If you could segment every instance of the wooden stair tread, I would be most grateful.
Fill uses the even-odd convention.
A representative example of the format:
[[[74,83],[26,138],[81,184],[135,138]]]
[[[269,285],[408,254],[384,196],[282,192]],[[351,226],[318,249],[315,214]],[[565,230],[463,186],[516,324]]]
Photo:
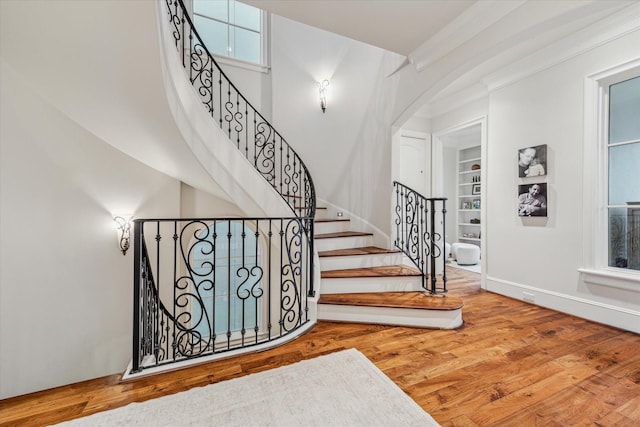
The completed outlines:
[[[321,278],[346,278],[369,277],[396,277],[421,276],[421,272],[415,268],[404,265],[390,265],[384,266],[362,268],[348,269],[321,271]]]
[[[309,209],[309,207],[303,206],[295,206],[294,209],[298,210],[302,210]],[[327,208],[328,207],[316,206],[316,210],[326,210]]]
[[[362,255],[389,254],[399,253],[399,250],[391,249],[387,249],[371,246],[366,246],[368,247],[363,247],[343,249],[323,251],[318,252],[319,257],[345,256]]]
[[[341,222],[350,221],[350,219],[348,218],[321,218],[319,219],[315,219],[316,224],[317,223],[336,222]]]
[[[337,232],[331,233],[317,234],[315,235],[315,239],[337,238],[344,237],[355,237],[372,236],[373,234],[374,233],[369,233],[349,231],[346,231],[342,232]]]
[[[386,292],[382,293],[361,293],[339,294],[330,294],[320,295],[319,304],[343,305],[377,307],[417,309],[432,310],[457,310],[462,308],[463,304],[463,300],[459,298],[439,295],[432,295],[426,292]]]

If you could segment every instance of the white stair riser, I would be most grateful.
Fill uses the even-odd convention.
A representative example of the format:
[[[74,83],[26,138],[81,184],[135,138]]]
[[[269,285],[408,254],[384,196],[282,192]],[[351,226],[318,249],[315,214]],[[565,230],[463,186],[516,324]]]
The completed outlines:
[[[371,236],[355,236],[353,237],[344,237],[320,239],[315,239],[315,246],[318,251],[323,251],[332,250],[353,248],[358,247],[371,246],[373,237]]]
[[[398,276],[394,277],[366,277],[344,278],[325,278],[321,279],[321,294],[327,294],[360,293],[385,292],[415,292],[424,290],[421,286],[422,278],[419,276]]]
[[[326,209],[316,209],[315,219],[326,219],[328,216],[328,210]]]
[[[350,221],[332,221],[328,222],[316,222],[314,225],[314,231],[316,234],[333,233],[338,232],[349,231],[350,227]]]
[[[440,329],[454,329],[462,326],[462,310],[432,310],[401,308],[356,306],[323,304],[318,304],[318,319],[322,320],[376,324],[409,326],[418,327]]]
[[[328,239],[315,239],[315,245],[318,251],[333,251],[337,249],[341,249],[360,248],[364,246],[371,246],[373,238],[373,236],[354,236],[350,237],[336,237]]]
[[[402,264],[403,257],[401,253],[393,253],[389,254],[373,254],[365,255],[343,256],[320,257],[320,266],[322,271],[331,270],[374,267],[378,266],[397,265]]]

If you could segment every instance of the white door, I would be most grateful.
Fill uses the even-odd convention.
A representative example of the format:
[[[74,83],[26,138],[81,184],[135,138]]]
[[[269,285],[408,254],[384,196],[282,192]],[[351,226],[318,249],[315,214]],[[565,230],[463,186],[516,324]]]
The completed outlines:
[[[399,154],[400,161],[399,168],[399,181],[426,197],[430,197],[431,179],[430,166],[431,162],[430,149],[430,141],[425,137],[418,137],[401,135],[399,147],[400,147]]]

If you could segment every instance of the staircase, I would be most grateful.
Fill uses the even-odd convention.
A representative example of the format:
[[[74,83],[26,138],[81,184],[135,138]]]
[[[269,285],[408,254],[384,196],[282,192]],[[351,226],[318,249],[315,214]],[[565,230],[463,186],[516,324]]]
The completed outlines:
[[[321,293],[318,304],[318,320],[381,324],[443,329],[453,329],[462,326],[462,299],[441,295],[431,295],[423,289],[421,272],[404,261],[405,257],[401,251],[372,246],[373,234],[350,230],[350,220],[346,218],[328,218],[325,210],[318,210],[319,216],[315,221],[315,245],[318,251],[321,273]]]

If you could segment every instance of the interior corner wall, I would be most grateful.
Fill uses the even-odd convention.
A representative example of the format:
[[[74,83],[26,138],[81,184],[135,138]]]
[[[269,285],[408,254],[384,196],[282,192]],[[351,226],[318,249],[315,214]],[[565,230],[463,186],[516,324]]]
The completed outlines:
[[[190,186],[184,183],[181,183],[180,191],[181,213],[180,217],[185,218],[212,218],[217,217],[224,218],[245,216],[241,209],[238,206],[226,200],[219,198],[208,193]]]
[[[486,215],[487,289],[519,299],[527,291],[538,304],[626,329],[639,331],[640,287],[635,291],[588,285],[581,282],[578,269],[583,267],[583,210],[592,208],[583,203],[584,80],[586,76],[640,57],[640,31],[636,31],[492,92],[489,97],[486,202]],[[518,185],[544,181],[548,186],[548,218],[524,218],[517,215]],[[524,179],[518,177],[517,158],[518,148],[547,144],[547,176]]]
[[[39,97],[15,72],[2,61],[1,84],[0,222],[0,378],[0,399],[124,371],[131,358],[133,257],[131,249],[124,257],[120,250],[112,214],[131,213],[138,217],[174,217],[180,214],[180,182],[148,167],[124,154],[90,133]]]
[[[399,56],[371,46],[279,17],[275,15],[272,20],[272,51],[271,58],[274,125],[301,157],[310,171],[319,197],[368,221],[383,232],[390,233],[391,219],[391,115],[394,78],[387,78],[401,61]],[[331,80],[328,89],[328,106],[324,114],[320,107],[318,82],[326,79]]]

